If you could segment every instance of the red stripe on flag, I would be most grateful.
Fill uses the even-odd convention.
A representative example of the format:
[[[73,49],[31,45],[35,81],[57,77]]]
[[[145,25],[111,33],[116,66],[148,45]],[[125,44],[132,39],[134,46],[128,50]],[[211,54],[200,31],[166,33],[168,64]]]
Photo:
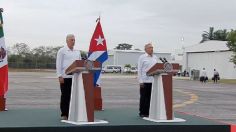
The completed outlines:
[[[236,125],[231,125],[231,132],[236,132]]]
[[[8,89],[8,65],[6,65],[0,68],[0,96],[4,96],[5,92],[6,93]]]
[[[103,33],[100,21],[99,21],[96,26],[94,33],[91,39],[90,44],[89,51],[90,53],[96,51],[107,51],[106,40]],[[102,44],[98,44],[98,39],[100,38],[102,40],[99,40],[103,43]]]

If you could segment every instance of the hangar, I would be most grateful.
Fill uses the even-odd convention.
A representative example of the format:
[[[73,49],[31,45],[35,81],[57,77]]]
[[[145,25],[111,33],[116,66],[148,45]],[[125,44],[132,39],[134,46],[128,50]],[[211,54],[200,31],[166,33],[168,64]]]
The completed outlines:
[[[207,76],[211,78],[213,75],[213,69],[216,69],[219,73],[221,78],[228,79],[236,79],[236,66],[234,63],[230,62],[230,58],[233,53],[234,52],[230,51],[226,44],[228,42],[226,41],[216,41],[210,40],[212,41],[205,41],[207,42],[197,44],[187,47],[184,48],[183,63],[183,70],[185,70],[191,74],[192,69],[201,71],[204,68],[206,68],[207,74]]]

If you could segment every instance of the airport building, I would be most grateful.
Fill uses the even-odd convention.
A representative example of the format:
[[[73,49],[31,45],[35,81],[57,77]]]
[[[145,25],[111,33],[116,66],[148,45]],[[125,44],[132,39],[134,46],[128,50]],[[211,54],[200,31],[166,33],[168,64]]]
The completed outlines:
[[[139,56],[145,53],[144,51],[128,50],[108,50],[108,57],[109,55],[108,60],[102,65],[119,65],[124,67],[126,64],[130,64],[132,66],[137,66]],[[171,53],[154,53],[158,58],[161,57],[165,57],[169,62],[171,59]]]
[[[233,54],[226,45],[227,41],[215,41],[211,40],[213,41],[207,41],[203,43],[199,43],[188,47],[183,48],[183,66],[182,71],[185,70],[191,74],[192,69],[193,70],[197,70],[201,71],[204,67],[205,68],[207,72],[208,78],[212,78],[213,74],[213,70],[216,69],[219,73],[221,78],[228,79],[236,79],[236,66],[234,63],[230,62],[230,59]]]

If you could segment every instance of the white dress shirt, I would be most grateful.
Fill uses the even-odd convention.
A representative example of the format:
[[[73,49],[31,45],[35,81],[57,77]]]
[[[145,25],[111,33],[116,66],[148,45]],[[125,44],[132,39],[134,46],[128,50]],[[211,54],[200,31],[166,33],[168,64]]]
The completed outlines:
[[[201,72],[201,76],[206,77],[207,77],[207,73],[206,70],[202,70]]]
[[[146,74],[151,67],[157,63],[157,56],[153,55],[151,56],[146,53],[142,55],[141,55],[138,60],[138,77],[139,83],[152,83],[153,79],[153,77],[151,76],[147,76]]]
[[[65,70],[76,60],[81,60],[81,55],[79,50],[77,49],[75,49],[71,50],[67,45],[59,49],[59,50],[57,54],[56,65],[57,76],[59,77],[68,78],[72,78],[72,75],[67,75],[65,74]]]

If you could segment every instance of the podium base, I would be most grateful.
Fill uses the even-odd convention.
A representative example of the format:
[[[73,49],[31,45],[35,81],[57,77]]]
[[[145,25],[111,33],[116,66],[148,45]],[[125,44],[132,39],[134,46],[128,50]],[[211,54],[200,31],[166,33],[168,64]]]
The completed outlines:
[[[61,122],[72,124],[77,125],[87,125],[100,124],[106,124],[110,122],[103,120],[96,120],[96,118],[94,122],[76,122],[65,120],[61,120]]]
[[[179,118],[175,118],[171,120],[157,120],[146,117],[145,117],[142,119],[154,122],[162,123],[161,122],[165,123],[166,121],[166,123],[177,122],[185,122],[186,120]]]
[[[6,103],[6,99],[2,96],[0,96],[0,111],[6,111],[6,106],[5,108]]]
[[[101,87],[96,86],[94,89],[94,110],[100,111],[103,110],[102,106],[103,104],[102,103],[101,88]]]

